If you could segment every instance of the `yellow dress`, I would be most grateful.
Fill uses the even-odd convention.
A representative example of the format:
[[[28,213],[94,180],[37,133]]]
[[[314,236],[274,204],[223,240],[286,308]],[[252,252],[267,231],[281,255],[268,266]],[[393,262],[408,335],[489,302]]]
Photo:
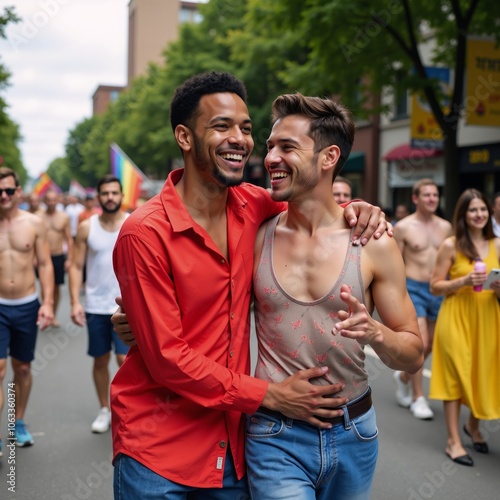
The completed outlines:
[[[474,291],[471,286],[460,288],[455,294],[445,297],[440,309],[436,324],[432,356],[432,373],[430,383],[430,398],[448,401],[459,399],[470,408],[476,418],[489,420],[500,419],[500,306],[495,292],[491,290]],[[461,253],[457,251],[457,257],[450,270],[450,280],[469,274],[473,269],[473,263]],[[490,240],[488,257],[484,260],[488,272],[493,268],[500,268],[499,260],[492,240]]]

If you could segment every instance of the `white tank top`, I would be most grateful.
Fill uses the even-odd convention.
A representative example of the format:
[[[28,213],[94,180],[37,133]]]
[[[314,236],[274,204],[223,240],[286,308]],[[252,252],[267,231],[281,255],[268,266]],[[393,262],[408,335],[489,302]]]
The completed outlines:
[[[111,232],[104,230],[101,225],[99,219],[99,214],[95,214],[90,217],[90,227],[87,241],[86,272],[86,296],[85,311],[89,313],[98,314],[113,314],[117,308],[115,298],[120,295],[120,291],[118,283],[113,270],[112,255],[119,231]]]

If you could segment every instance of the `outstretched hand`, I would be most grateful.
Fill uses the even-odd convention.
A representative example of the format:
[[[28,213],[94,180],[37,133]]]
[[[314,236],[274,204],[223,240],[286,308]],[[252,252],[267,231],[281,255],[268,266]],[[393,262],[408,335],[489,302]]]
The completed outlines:
[[[360,303],[350,292],[350,287],[346,285],[341,285],[340,299],[348,305],[348,311],[339,311],[338,316],[340,321],[335,324],[332,332],[334,335],[339,334],[344,337],[352,338],[362,345],[369,345],[375,340],[377,336],[381,335],[377,324],[369,313],[364,304]]]

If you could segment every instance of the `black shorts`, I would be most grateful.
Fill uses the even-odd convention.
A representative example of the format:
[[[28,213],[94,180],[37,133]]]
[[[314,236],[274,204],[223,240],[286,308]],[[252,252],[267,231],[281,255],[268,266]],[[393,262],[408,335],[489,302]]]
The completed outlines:
[[[65,280],[64,278],[65,276],[64,264],[66,259],[65,255],[56,255],[51,257],[53,265],[54,271],[55,284],[58,285],[64,284]]]

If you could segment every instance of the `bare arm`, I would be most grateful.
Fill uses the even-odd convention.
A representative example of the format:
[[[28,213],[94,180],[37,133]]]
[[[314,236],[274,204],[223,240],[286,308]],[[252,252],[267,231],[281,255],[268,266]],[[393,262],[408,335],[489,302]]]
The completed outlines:
[[[371,317],[367,308],[351,295],[348,286],[343,285],[341,289],[341,298],[348,306],[348,311],[339,312],[340,322],[335,325],[334,333],[357,340],[361,344],[371,346],[383,362],[391,368],[414,373],[420,369],[423,363],[423,345],[421,339],[415,310],[407,292],[404,265],[399,249],[394,241],[386,237],[376,242],[370,242],[362,255],[362,264],[363,276],[367,285],[367,275],[371,274],[372,278],[369,287],[382,323]]]
[[[404,223],[399,222],[395,227],[394,230],[394,237],[396,241],[402,256],[403,256],[404,259],[405,243],[405,234]]]
[[[53,305],[54,279],[54,274],[49,245],[47,238],[47,232],[45,224],[38,224],[36,230],[35,255],[38,265],[38,271],[42,300],[42,304],[38,312],[37,323],[42,330],[51,325],[54,316]]]
[[[84,311],[79,299],[83,278],[83,269],[85,262],[87,247],[87,242],[89,230],[89,225],[88,221],[84,221],[79,225],[73,248],[73,255],[69,269],[69,286],[71,307],[71,311],[70,315],[73,322],[78,325],[83,326],[85,323],[85,316]]]
[[[73,257],[73,238],[71,234],[70,221],[69,217],[65,214],[64,237],[67,243],[67,257],[65,263],[65,270],[68,271]]]
[[[454,294],[459,289],[465,286],[473,286],[480,285],[486,281],[487,274],[474,271],[464,276],[453,279],[449,279],[448,275],[451,268],[456,257],[455,238],[451,237],[445,240],[441,245],[438,252],[436,261],[430,283],[430,290],[433,295],[444,295],[446,296]]]

